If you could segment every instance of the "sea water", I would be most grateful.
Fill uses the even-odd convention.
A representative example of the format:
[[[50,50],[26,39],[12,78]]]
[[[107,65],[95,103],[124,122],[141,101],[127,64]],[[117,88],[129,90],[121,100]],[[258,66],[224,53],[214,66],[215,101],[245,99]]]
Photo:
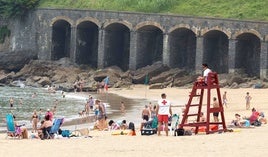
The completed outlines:
[[[137,117],[141,117],[140,113],[144,105],[147,104],[146,100],[133,100],[118,96],[113,94],[105,93],[100,94],[92,93],[75,94],[73,93],[65,93],[65,97],[62,96],[62,91],[57,91],[54,93],[50,93],[47,89],[43,88],[23,87],[9,87],[5,86],[0,88],[0,119],[1,117],[0,126],[0,130],[6,129],[6,123],[4,122],[6,114],[11,113],[15,115],[17,120],[20,124],[24,124],[29,127],[31,127],[31,118],[35,110],[39,114],[41,108],[41,114],[43,117],[48,109],[52,110],[53,106],[57,106],[56,110],[55,117],[64,117],[66,121],[74,119],[79,118],[79,114],[78,113],[84,110],[88,95],[92,95],[94,98],[99,99],[104,103],[108,104],[107,110],[107,114],[109,119],[128,119],[128,121],[137,121]],[[120,109],[121,101],[124,101],[126,109],[126,115],[122,115]],[[14,101],[13,107],[11,107],[9,101],[12,97]],[[93,112],[89,114],[93,116]]]

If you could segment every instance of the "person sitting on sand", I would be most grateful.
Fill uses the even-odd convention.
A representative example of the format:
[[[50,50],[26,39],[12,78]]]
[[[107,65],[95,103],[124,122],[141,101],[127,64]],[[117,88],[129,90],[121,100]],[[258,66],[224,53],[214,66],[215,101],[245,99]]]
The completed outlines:
[[[108,123],[109,127],[109,130],[120,130],[120,125],[112,120],[111,119]]]
[[[232,124],[236,125],[234,126],[243,127],[249,127],[250,125],[249,121],[245,119],[243,119],[237,112],[235,115],[235,118],[232,122]]]
[[[254,125],[255,122],[260,122],[262,124],[266,124],[267,123],[267,119],[264,117],[264,113],[263,112],[259,112],[254,108],[252,108],[252,113],[250,117],[248,118],[250,122],[250,124]]]
[[[250,117],[249,118],[250,124],[253,125],[254,125],[254,122],[258,121],[259,117],[259,112],[254,108],[252,108],[252,113]]]
[[[130,136],[136,136],[135,127],[134,123],[132,122],[130,122],[129,125],[128,129],[131,131],[127,134]]]
[[[16,117],[13,115],[14,122],[15,126],[16,134],[17,134],[23,138],[21,139],[28,139],[28,131],[26,127],[24,126],[26,125],[20,125],[16,122],[18,121],[15,121]]]
[[[49,110],[51,109],[47,109],[47,111],[45,115],[45,116],[49,115],[48,116],[51,121],[53,121],[53,113]]]
[[[39,137],[42,139],[48,138],[46,137],[48,136],[47,133],[51,128],[53,124],[51,120],[50,119],[49,115],[47,115],[46,114],[45,119],[44,121],[41,121],[41,125],[40,128],[38,128]]]
[[[263,124],[267,124],[267,120],[263,112],[259,112],[259,121],[263,123]]]
[[[205,117],[203,112],[200,113],[200,118],[199,122],[206,122],[206,117]]]
[[[128,127],[127,122],[126,124],[126,120],[122,120],[121,124],[120,125],[120,129],[122,130],[126,130]]]

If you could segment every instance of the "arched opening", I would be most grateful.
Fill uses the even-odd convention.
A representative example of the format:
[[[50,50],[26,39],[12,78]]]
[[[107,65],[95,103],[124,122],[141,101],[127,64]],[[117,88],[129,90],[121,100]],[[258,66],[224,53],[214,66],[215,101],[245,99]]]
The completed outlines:
[[[171,68],[178,68],[185,69],[190,71],[195,69],[195,65],[196,45],[196,37],[195,33],[188,29],[184,28],[180,28],[171,32],[169,36],[170,59],[170,64]]]
[[[163,32],[158,28],[154,26],[149,25],[145,26],[144,26],[137,30],[137,49],[136,68],[146,67],[144,66],[150,65],[157,61],[162,61],[163,43]]]
[[[228,51],[229,43],[228,36],[224,33],[220,31],[216,30],[214,30],[207,32],[204,36],[204,40],[203,44],[204,48],[204,53],[203,62],[208,64],[212,70],[217,72],[218,73],[228,73]]]
[[[248,74],[249,77],[255,76],[259,77],[260,75],[260,55],[261,45],[260,40],[256,35],[249,33],[243,33],[237,37],[236,50],[236,54],[235,58],[236,58],[235,66],[239,71],[239,72]]]
[[[57,60],[64,57],[70,57],[70,45],[71,31],[71,27],[69,23],[67,21],[63,20],[59,20],[55,22],[52,27],[52,47],[51,56],[51,60]]]
[[[129,28],[122,24],[118,23],[114,23],[109,25],[105,28],[105,39],[104,58],[104,66],[106,67],[115,65],[119,67],[124,71],[128,70],[129,66],[129,58],[130,38],[130,32]]]
[[[95,23],[88,21],[84,21],[77,26],[77,30],[76,47],[76,63],[81,64],[89,65],[94,68],[98,67],[97,66],[98,50],[98,27]]]

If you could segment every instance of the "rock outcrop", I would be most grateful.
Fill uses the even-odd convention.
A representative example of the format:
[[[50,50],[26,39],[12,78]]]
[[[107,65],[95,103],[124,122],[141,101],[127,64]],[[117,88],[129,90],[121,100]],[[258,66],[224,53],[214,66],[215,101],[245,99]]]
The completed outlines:
[[[30,60],[37,59],[37,54],[36,52],[28,51],[20,51],[16,52],[11,52],[13,53],[7,52],[0,52],[0,69],[4,69],[6,71],[18,71],[22,68],[23,68],[25,64],[29,63]]]
[[[74,83],[79,80],[83,82],[82,91],[96,91],[99,84],[108,76],[109,78],[109,87],[118,88],[128,88],[132,84],[144,84],[147,77],[150,90],[151,89],[160,89],[168,87],[173,87],[190,88],[197,77],[197,75],[191,75],[185,70],[176,68],[172,69],[164,65],[160,62],[157,62],[151,65],[132,71],[123,71],[117,66],[108,67],[103,69],[93,69],[85,66],[81,67],[72,63],[68,58],[63,58],[57,61],[32,60],[17,72],[7,72],[4,70],[0,70],[0,85],[20,86],[21,87],[27,86],[40,87],[44,87],[53,86],[61,90],[69,92],[74,90]],[[250,78],[245,75],[237,74],[220,74],[219,77],[221,87],[234,88],[246,88],[250,87],[257,88],[267,88],[268,86],[267,80],[261,80],[254,78]]]

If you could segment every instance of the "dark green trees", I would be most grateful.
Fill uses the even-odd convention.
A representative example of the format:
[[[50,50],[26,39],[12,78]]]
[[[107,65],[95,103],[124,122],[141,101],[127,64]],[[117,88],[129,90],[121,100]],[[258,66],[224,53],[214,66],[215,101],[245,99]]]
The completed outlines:
[[[40,0],[0,0],[0,16],[4,17],[2,18],[6,18],[23,17],[28,12],[31,10],[35,9],[39,4]]]

